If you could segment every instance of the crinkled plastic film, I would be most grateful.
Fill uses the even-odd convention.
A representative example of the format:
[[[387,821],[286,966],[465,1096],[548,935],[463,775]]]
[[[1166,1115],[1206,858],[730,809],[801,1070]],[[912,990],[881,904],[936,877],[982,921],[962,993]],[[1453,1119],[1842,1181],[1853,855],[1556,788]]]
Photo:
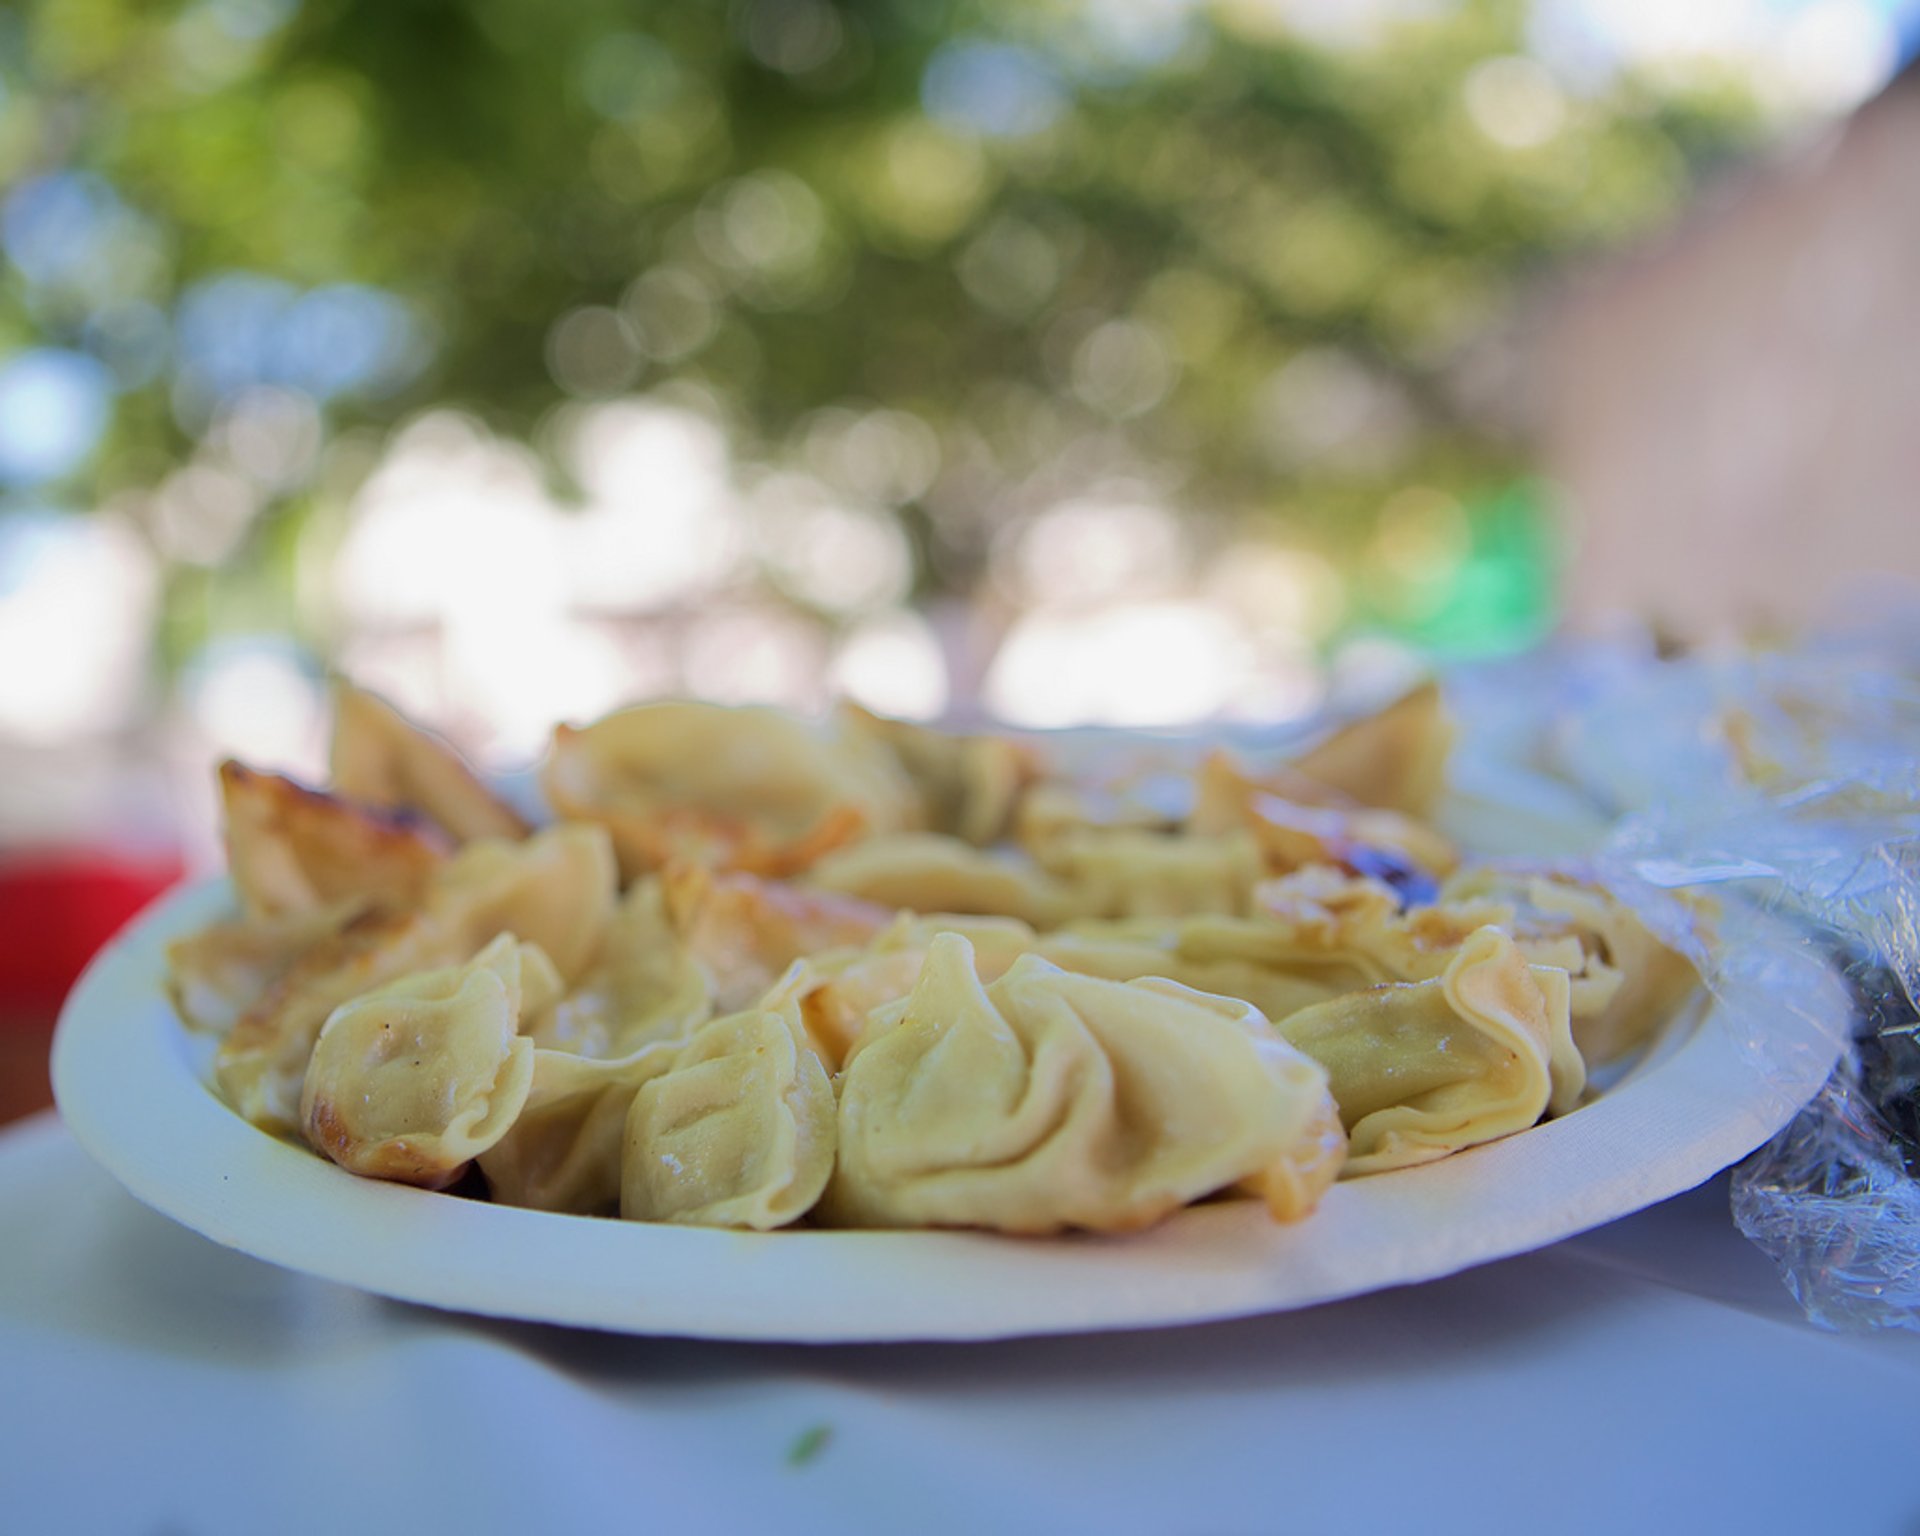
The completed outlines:
[[[1838,649],[1791,656],[1646,665],[1565,715],[1550,744],[1558,773],[1581,786],[1601,811],[1622,817],[1596,857],[1612,885],[1661,931],[1677,933],[1661,895],[1711,898],[1718,939],[1703,959],[1703,974],[1718,1003],[1704,1027],[1733,1029],[1742,1052],[1762,1076],[1788,1078],[1786,1053],[1834,1048],[1833,1027],[1850,1027],[1852,1040],[1825,1088],[1734,1174],[1732,1215],[1817,1323],[1836,1328],[1920,1327],[1920,864],[1920,674]],[[1810,967],[1841,975],[1851,996],[1851,1019],[1784,1018],[1794,999],[1820,994],[1802,984]]]

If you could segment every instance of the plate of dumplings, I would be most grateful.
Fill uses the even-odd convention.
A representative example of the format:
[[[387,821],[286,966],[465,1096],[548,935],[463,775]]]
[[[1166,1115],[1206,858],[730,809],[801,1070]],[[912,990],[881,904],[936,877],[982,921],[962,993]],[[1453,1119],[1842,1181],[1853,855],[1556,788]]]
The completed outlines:
[[[390,704],[341,681],[325,788],[228,761],[219,768],[228,875],[166,896],[101,954],[67,1004],[55,1044],[55,1094],[77,1139],[137,1197],[215,1241],[312,1275],[434,1307],[645,1334],[797,1341],[967,1339],[1168,1325],[1294,1308],[1424,1279],[1539,1246],[1685,1190],[1761,1144],[1818,1088],[1837,1052],[1845,989],[1821,967],[1796,973],[1786,1014],[1805,1048],[1759,1054],[1701,981],[1719,942],[1706,904],[1670,899],[1657,915],[1577,862],[1483,857],[1445,832],[1453,724],[1434,684],[1277,754],[1183,740],[1042,738],[939,730],[845,706],[825,719],[693,702],[648,702],[556,733],[538,776],[544,812],[529,816]]]

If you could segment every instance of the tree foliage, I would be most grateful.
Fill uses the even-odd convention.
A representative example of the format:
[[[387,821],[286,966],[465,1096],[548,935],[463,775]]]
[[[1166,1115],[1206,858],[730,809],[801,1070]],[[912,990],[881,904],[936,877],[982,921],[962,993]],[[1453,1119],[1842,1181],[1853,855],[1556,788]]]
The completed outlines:
[[[1270,519],[1334,551],[1358,549],[1396,488],[1422,484],[1461,494],[1510,482],[1524,461],[1464,360],[1521,286],[1553,260],[1643,230],[1671,212],[1697,169],[1750,143],[1757,120],[1737,94],[1678,98],[1630,77],[1570,91],[1527,59],[1524,6],[1480,0],[1384,25],[1366,42],[1331,48],[1286,33],[1258,5],[1137,7],[1083,0],[567,0],[194,0],[35,0],[0,21],[0,180],[9,186],[0,339],[99,357],[115,377],[110,427],[65,479],[12,492],[82,501],[155,480],[190,454],[231,394],[266,379],[318,400],[329,430],[387,426],[428,402],[453,402],[529,439],[562,401],[673,384],[711,397],[750,454],[792,453],[824,409],[882,406],[912,413],[938,436],[940,473],[894,497],[918,545],[924,589],[969,591],[997,527],[1081,477],[1122,467],[1150,476],[1191,513]],[[270,488],[283,517],[299,518],[338,487],[301,475]],[[257,564],[275,548],[271,517],[249,547]]]

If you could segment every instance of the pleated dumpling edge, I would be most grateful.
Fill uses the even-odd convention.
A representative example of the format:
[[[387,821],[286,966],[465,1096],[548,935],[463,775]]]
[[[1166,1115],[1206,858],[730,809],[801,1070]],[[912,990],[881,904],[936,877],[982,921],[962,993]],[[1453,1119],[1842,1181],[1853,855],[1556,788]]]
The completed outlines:
[[[973,1226],[1033,1235],[1071,1228],[1118,1232],[1147,1226],[1197,1199],[1239,1186],[1262,1196],[1280,1217],[1304,1216],[1337,1173],[1344,1144],[1322,1068],[1286,1043],[1252,1006],[1157,979],[1118,982],[1066,972],[1036,955],[1023,956],[991,986],[981,982],[971,944],[957,933],[935,936],[909,996],[875,1016],[839,1083],[839,1156],[820,1211],[826,1224],[871,1227]]]

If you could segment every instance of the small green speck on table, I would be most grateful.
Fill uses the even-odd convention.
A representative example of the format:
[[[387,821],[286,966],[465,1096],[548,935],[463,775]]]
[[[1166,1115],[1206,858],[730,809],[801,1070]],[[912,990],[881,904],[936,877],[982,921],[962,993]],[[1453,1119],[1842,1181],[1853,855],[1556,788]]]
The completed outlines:
[[[832,1429],[829,1424],[821,1423],[811,1426],[799,1435],[789,1450],[786,1459],[789,1467],[800,1468],[815,1460],[826,1447],[832,1436]]]

